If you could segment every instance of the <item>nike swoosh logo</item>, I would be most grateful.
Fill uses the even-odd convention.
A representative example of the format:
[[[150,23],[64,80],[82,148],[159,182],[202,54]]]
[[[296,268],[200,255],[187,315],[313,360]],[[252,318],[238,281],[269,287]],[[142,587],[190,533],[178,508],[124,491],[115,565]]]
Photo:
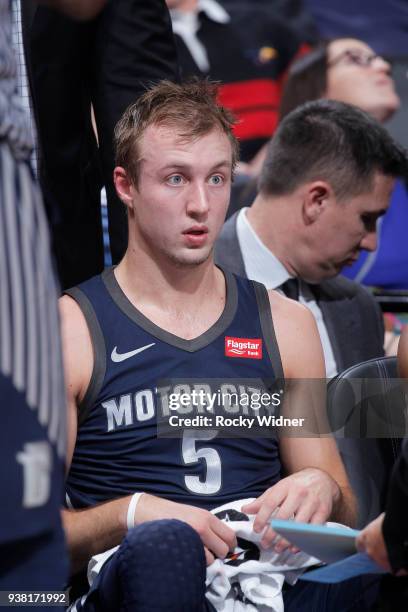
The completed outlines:
[[[138,354],[155,345],[155,343],[152,343],[136,349],[135,350],[124,353],[118,353],[117,351],[117,347],[115,346],[111,354],[111,360],[114,362],[118,363],[123,361]]]

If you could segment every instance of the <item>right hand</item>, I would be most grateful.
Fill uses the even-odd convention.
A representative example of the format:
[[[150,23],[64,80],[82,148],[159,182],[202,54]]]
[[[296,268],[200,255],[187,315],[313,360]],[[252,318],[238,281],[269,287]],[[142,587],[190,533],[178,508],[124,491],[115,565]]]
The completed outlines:
[[[229,527],[209,511],[189,505],[181,504],[150,495],[146,493],[141,496],[136,508],[135,517],[135,525],[151,520],[166,519],[174,518],[183,521],[191,526],[199,535],[203,543],[205,550],[207,565],[209,565],[217,558],[225,558],[228,552],[233,550],[237,544],[235,532]]]

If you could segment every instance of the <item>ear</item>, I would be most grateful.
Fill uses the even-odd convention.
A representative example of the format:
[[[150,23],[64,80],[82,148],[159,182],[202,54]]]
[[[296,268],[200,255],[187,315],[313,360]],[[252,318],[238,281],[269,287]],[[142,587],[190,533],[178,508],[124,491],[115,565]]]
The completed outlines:
[[[304,218],[307,224],[311,224],[318,220],[320,216],[324,213],[331,201],[334,197],[334,193],[329,183],[325,181],[314,181],[304,186],[303,209]]]
[[[117,166],[119,167],[115,167],[113,174],[113,178],[116,190],[118,196],[126,206],[129,210],[133,208],[134,194],[135,188],[126,171],[123,167]]]

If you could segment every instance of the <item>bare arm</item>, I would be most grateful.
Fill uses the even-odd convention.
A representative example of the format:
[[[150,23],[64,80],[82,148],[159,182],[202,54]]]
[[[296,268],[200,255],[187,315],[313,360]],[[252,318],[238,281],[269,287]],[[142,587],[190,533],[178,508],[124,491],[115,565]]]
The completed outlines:
[[[69,469],[74,451],[77,433],[77,405],[83,398],[90,381],[93,365],[93,353],[91,340],[87,325],[80,309],[74,300],[67,296],[63,296],[60,301],[60,308],[65,376],[67,392],[68,416],[68,431],[67,460]],[[119,543],[126,531],[126,511],[130,498],[124,498],[86,510],[79,511],[63,510],[63,520],[73,571],[76,572],[84,566],[92,555],[112,547]]]
[[[72,571],[76,572],[83,568],[91,557],[120,543],[127,530],[127,514],[131,495],[82,510],[63,510],[63,520],[71,562]],[[93,349],[87,325],[80,309],[72,298],[65,296],[60,301],[65,376],[68,396],[68,461],[70,465],[74,451],[77,432],[77,405],[83,399],[91,377],[93,365]],[[190,524],[199,534],[206,550],[207,563],[212,563],[214,556],[223,557],[236,545],[235,533],[210,512],[198,508],[173,502],[150,495],[143,494],[137,506],[135,524],[150,520],[166,518],[176,518]]]
[[[321,438],[317,433],[312,437],[304,437],[292,435],[280,437],[280,450],[283,467],[288,476],[266,491],[258,500],[247,506],[246,510],[257,513],[254,528],[259,531],[263,529],[274,512],[279,507],[277,516],[281,518],[290,518],[294,516],[299,521],[321,523],[330,518],[349,524],[354,524],[356,513],[355,500],[337,448],[333,438],[326,434]],[[312,415],[320,426],[325,420],[325,369],[322,348],[313,316],[306,308],[273,292],[270,296],[276,335],[281,354],[285,379],[321,379],[322,385],[316,385],[317,395],[313,398],[316,405]],[[310,417],[310,397],[305,396],[305,387],[300,384],[290,386],[290,404],[296,409],[296,416],[300,416],[305,408]],[[264,536],[264,544],[270,544],[275,535],[271,529]]]

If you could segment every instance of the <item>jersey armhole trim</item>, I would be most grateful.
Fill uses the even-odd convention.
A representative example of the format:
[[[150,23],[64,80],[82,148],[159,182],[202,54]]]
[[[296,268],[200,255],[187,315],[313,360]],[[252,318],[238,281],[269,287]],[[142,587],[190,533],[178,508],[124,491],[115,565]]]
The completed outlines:
[[[251,281],[254,288],[256,298],[258,306],[261,327],[267,350],[276,378],[284,381],[284,373],[279,349],[274,329],[269,297],[266,287],[262,284],[255,281]]]
[[[78,406],[78,428],[82,425],[86,419],[102,387],[106,371],[106,347],[102,331],[94,310],[90,301],[80,288],[75,287],[64,292],[72,298],[79,306],[85,318],[89,330],[92,343],[94,361],[91,378],[83,399]]]

